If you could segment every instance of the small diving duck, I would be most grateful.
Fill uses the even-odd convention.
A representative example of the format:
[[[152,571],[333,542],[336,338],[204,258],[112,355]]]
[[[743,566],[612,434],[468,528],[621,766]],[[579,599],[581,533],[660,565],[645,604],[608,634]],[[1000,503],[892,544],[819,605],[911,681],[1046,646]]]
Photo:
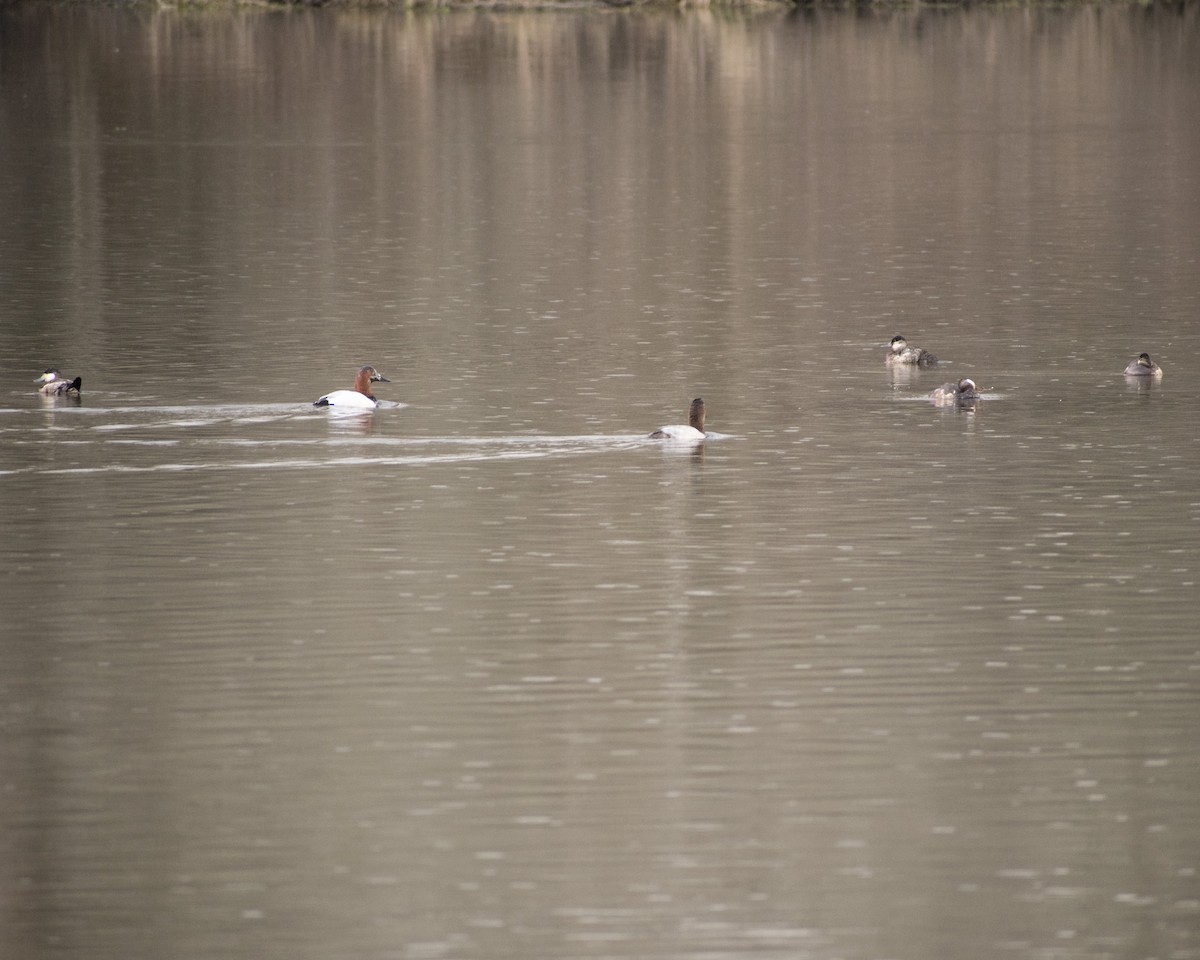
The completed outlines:
[[[34,382],[39,385],[39,392],[46,396],[73,395],[80,396],[81,388],[81,377],[76,377],[72,380],[64,379],[57,369],[49,368],[38,378]]]
[[[705,439],[706,435],[704,431],[705,415],[705,405],[702,398],[695,398],[691,403],[689,411],[689,425],[664,425],[649,435],[653,439],[659,439],[696,442]]]
[[[931,392],[928,396],[938,405],[953,403],[965,404],[980,399],[974,381],[969,378],[962,378],[956,383],[947,383],[940,386]]]
[[[940,362],[936,356],[918,347],[910,346],[904,335],[896,335],[891,340],[885,362],[890,365],[914,365],[924,368],[935,366]]]
[[[365,365],[357,372],[353,390],[336,390],[317,399],[312,405],[320,407],[333,406],[346,408],[373,409],[379,404],[371,392],[371,384],[375,382],[392,382],[378,373],[373,366]]]
[[[1164,375],[1161,367],[1153,361],[1148,353],[1143,352],[1124,369],[1125,376],[1146,376],[1159,379]]]

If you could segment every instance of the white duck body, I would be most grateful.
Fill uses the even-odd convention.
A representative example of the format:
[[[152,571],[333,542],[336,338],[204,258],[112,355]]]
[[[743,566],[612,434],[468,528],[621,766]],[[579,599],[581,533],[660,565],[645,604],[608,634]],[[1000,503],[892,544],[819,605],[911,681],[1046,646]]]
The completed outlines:
[[[707,438],[704,431],[705,413],[705,406],[702,398],[695,398],[690,405],[689,414],[689,423],[685,425],[664,425],[649,435],[653,439],[659,439],[688,442],[698,442]]]
[[[317,399],[313,405],[323,407],[328,406],[363,410],[374,409],[379,403],[370,391],[370,385],[375,382],[391,382],[377,372],[373,366],[361,367],[356,376],[354,390],[336,390]]]
[[[1136,360],[1130,362],[1123,373],[1127,376],[1146,376],[1160,379],[1163,374],[1161,367],[1153,361],[1148,353],[1142,352]]]

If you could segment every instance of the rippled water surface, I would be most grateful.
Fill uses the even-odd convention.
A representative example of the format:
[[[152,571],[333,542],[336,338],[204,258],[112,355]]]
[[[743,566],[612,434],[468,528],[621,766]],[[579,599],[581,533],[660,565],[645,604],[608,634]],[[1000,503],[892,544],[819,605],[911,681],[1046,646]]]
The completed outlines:
[[[0,955],[18,960],[249,957],[264,960],[1141,958],[1200,959],[1200,443],[1200,11],[1186,5],[747,14],[238,12],[21,7],[0,10],[0,820]],[[346,415],[310,405],[369,361],[386,375],[377,411]],[[684,421],[691,397],[705,397],[711,438],[697,446],[648,440],[658,424]],[[935,371],[888,369],[884,344],[899,331],[944,359]],[[50,364],[84,379],[82,398],[40,399],[32,380]],[[934,406],[929,390],[969,375],[985,394],[973,407]],[[1161,382],[1126,379],[1120,371],[1144,349],[1166,369]]]

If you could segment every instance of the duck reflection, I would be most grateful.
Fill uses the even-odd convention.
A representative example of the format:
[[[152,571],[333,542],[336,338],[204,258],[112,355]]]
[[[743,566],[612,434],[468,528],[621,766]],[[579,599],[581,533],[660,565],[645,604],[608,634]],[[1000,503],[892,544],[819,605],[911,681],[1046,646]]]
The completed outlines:
[[[40,393],[39,398],[43,409],[51,410],[67,406],[77,407],[81,405],[81,393],[75,391],[58,394],[50,394]]]
[[[671,459],[678,460],[687,459],[695,463],[703,462],[705,456],[706,444],[698,442],[674,442],[662,444],[661,452],[664,459]]]
[[[1150,376],[1125,374],[1123,378],[1127,392],[1146,395],[1151,394],[1161,389],[1162,384],[1161,379]]]
[[[894,391],[898,392],[910,387],[921,378],[922,372],[920,367],[914,365],[889,364],[886,368]]]
[[[329,430],[331,434],[340,435],[371,436],[375,431],[375,419],[373,410],[334,413],[331,409],[328,419]]]

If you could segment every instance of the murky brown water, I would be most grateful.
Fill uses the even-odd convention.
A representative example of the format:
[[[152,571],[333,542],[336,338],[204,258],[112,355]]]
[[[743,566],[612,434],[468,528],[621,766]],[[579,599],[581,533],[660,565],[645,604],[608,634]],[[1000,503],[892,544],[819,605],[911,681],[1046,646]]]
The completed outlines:
[[[39,7],[0,10],[0,790],[0,956],[33,958],[447,958],[1175,958],[1200,958],[1200,630],[1200,456],[1196,426],[1200,300],[1200,10],[1101,7],[788,14],[191,12]],[[337,417],[309,405],[370,361],[389,377],[377,412]],[[696,448],[645,440],[699,394],[718,435]],[[889,372],[883,346],[898,331],[945,358],[940,371]],[[975,377],[986,396],[974,409],[936,408],[923,395],[958,376]],[[51,363],[85,380],[81,401],[38,399],[31,381]],[[1127,382],[1120,372],[1143,349],[1167,370],[1161,383]]]

